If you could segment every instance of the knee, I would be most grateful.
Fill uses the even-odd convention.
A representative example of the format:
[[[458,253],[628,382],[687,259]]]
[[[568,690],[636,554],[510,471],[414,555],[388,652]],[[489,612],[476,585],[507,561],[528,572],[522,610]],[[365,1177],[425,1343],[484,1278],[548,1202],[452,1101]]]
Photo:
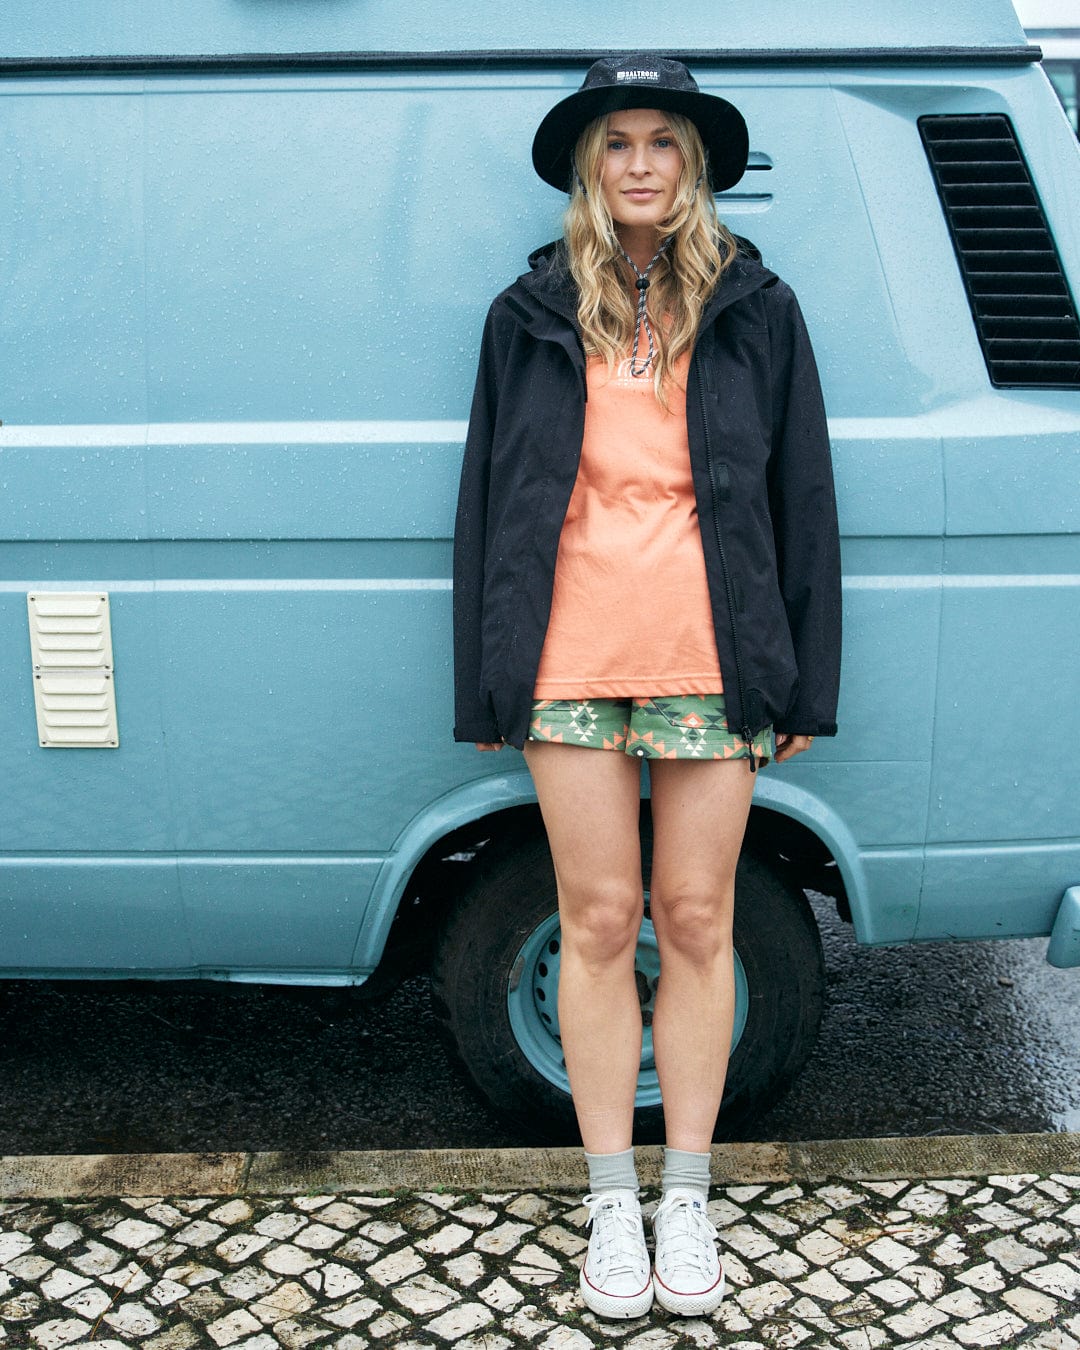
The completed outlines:
[[[708,965],[730,954],[732,943],[731,920],[731,901],[714,893],[688,889],[663,897],[652,896],[651,913],[662,949],[667,946],[695,964]]]
[[[634,952],[643,914],[643,898],[640,890],[613,884],[592,888],[587,895],[579,895],[566,908],[561,919],[564,952],[568,949],[589,965],[604,965],[617,961]]]

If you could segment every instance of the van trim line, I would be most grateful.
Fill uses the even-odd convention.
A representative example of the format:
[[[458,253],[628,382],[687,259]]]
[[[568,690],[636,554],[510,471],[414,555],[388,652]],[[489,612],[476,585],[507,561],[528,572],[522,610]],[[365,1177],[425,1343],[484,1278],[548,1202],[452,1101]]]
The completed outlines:
[[[607,54],[607,50],[555,49],[494,49],[451,51],[368,51],[56,56],[0,58],[0,76],[119,74],[200,74],[282,70],[329,71],[356,69],[417,69],[450,70],[461,68],[582,67]],[[887,65],[1026,64],[1042,61],[1042,50],[1036,43],[993,47],[938,46],[934,47],[785,49],[694,49],[677,54],[688,64],[732,66]]]

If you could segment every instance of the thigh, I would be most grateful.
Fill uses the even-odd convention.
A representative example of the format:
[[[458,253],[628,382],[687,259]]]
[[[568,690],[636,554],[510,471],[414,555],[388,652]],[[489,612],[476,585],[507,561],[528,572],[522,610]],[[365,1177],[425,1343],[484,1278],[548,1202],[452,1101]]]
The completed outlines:
[[[641,883],[639,829],[640,795],[640,765],[621,751],[602,750],[555,743],[528,741],[523,752],[533,778],[550,845],[559,887],[561,904],[575,897],[626,889],[640,893]]]
[[[683,760],[649,760],[653,830],[652,888],[659,898],[715,895],[721,904],[729,894],[746,826],[756,775],[750,772],[746,759],[718,760]]]

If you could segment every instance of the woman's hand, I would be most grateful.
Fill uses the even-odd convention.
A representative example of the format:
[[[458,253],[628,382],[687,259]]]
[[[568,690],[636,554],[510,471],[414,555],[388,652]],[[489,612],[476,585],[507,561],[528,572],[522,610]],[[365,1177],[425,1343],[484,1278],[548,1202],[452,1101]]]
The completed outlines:
[[[776,747],[775,762],[780,763],[810,748],[814,740],[814,736],[779,733],[776,736]]]
[[[475,748],[479,751],[498,751],[502,749],[504,741],[490,743],[480,742],[475,743]]]

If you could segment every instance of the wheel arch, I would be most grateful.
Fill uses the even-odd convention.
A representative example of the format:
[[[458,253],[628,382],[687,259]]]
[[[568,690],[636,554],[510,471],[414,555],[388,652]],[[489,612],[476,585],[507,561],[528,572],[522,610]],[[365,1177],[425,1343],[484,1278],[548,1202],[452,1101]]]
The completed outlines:
[[[428,885],[446,888],[451,901],[454,889],[434,880],[433,870],[450,854],[486,838],[491,843],[505,843],[523,832],[533,834],[543,829],[531,778],[523,763],[520,768],[472,780],[431,803],[402,830],[382,865],[365,910],[352,962],[354,970],[370,974],[379,966],[404,897],[410,890],[423,892]],[[866,883],[856,842],[839,816],[818,795],[769,772],[759,775],[747,831],[747,845],[784,866],[798,885],[834,896],[841,917],[854,923],[857,937],[866,925]]]
[[[358,973],[372,973],[383,958],[390,932],[404,896],[426,869],[468,842],[469,835],[478,840],[488,834],[502,837],[520,828],[542,828],[531,778],[523,762],[519,769],[472,780],[430,803],[401,831],[382,864],[364,910],[351,964]]]

